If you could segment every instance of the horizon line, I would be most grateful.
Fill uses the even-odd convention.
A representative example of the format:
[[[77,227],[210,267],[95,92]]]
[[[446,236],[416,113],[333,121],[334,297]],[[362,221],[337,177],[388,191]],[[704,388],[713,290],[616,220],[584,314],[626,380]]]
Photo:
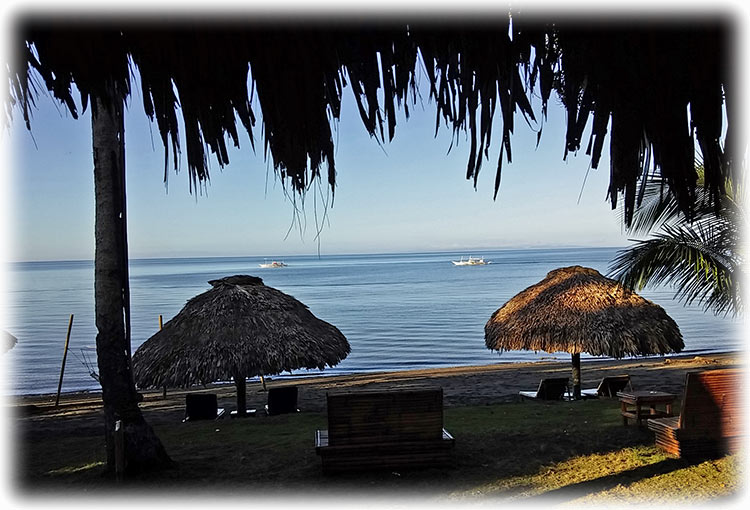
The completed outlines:
[[[145,256],[129,257],[128,261],[169,260],[202,259],[221,259],[254,258],[280,259],[288,257],[305,257],[316,256],[320,257],[333,256],[354,256],[371,255],[375,256],[386,255],[429,254],[457,253],[462,251],[467,252],[494,251],[552,250],[561,249],[623,249],[627,246],[571,245],[543,245],[539,246],[525,246],[509,247],[454,249],[443,249],[419,251],[412,250],[375,252],[347,252],[320,254],[310,253],[287,254],[270,256],[266,254],[234,255],[200,255],[178,256]],[[94,258],[86,259],[73,258],[71,259],[50,259],[16,260],[6,261],[7,264],[70,262],[94,262]]]

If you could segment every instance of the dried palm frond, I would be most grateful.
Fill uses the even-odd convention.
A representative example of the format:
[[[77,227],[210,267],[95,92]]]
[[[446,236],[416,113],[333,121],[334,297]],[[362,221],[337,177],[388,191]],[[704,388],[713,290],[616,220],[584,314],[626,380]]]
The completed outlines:
[[[313,180],[324,176],[332,191],[336,184],[336,169],[331,124],[340,118],[343,90],[349,84],[366,131],[382,143],[395,137],[399,107],[408,115],[409,94],[416,101],[418,66],[424,66],[438,126],[445,121],[456,135],[467,132],[470,141],[466,177],[475,183],[484,161],[490,158],[495,114],[499,112],[501,128],[494,191],[498,193],[503,161],[512,161],[511,140],[517,111],[530,121],[543,122],[553,89],[567,110],[566,154],[578,150],[590,119],[592,128],[587,150],[596,169],[611,122],[611,173],[609,195],[613,208],[624,194],[626,224],[630,222],[637,195],[636,186],[652,159],[685,215],[691,216],[696,186],[693,162],[696,141],[705,159],[707,188],[713,204],[724,193],[723,184],[733,170],[732,159],[720,147],[725,96],[729,99],[729,23],[719,16],[674,22],[636,19],[619,22],[572,20],[561,16],[530,18],[514,12],[511,17],[489,17],[482,23],[467,21],[441,24],[408,20],[352,25],[312,23],[260,24],[242,13],[234,18],[186,18],[163,21],[105,16],[87,19],[26,15],[14,41],[18,55],[9,71],[10,105],[6,105],[6,116],[19,109],[28,125],[38,88],[35,76],[76,117],[79,109],[72,93],[78,89],[83,110],[94,95],[106,101],[124,101],[131,93],[131,71],[139,73],[145,112],[157,124],[167,157],[177,161],[183,138],[193,188],[208,179],[208,151],[222,167],[230,162],[226,141],[239,146],[238,121],[255,146],[252,128],[258,117],[263,121],[263,148],[281,179],[295,192],[304,193]],[[532,95],[539,94],[541,115],[532,107]],[[116,97],[109,97],[107,84],[115,82]],[[254,114],[251,99],[254,93],[261,111]],[[730,147],[733,134],[730,123],[726,138]]]

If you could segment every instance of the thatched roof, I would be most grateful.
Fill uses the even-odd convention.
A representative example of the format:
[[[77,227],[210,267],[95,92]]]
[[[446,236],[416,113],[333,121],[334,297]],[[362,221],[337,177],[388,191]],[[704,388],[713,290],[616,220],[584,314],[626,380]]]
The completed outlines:
[[[1,339],[0,342],[0,350],[3,352],[9,351],[12,348],[17,344],[17,339],[15,336],[4,330],[0,334]]]
[[[573,266],[553,270],[540,282],[527,288],[511,299],[493,314],[485,326],[485,340],[487,348],[495,350],[528,350],[552,352],[586,353],[620,358],[631,355],[663,354],[682,351],[684,343],[678,326],[661,307],[625,288],[617,282],[603,276],[596,270],[579,266]]]
[[[730,72],[732,27],[727,16],[702,13],[696,18],[663,19],[615,16],[611,19],[576,19],[550,13],[541,18],[505,13],[439,24],[426,20],[390,19],[364,23],[280,23],[250,14],[216,18],[112,16],[24,16],[14,41],[19,53],[9,77],[10,101],[29,123],[35,96],[45,87],[75,116],[79,113],[73,86],[80,92],[80,107],[85,109],[93,96],[117,102],[131,95],[131,71],[138,70],[145,111],[157,123],[168,161],[170,152],[176,165],[183,135],[192,185],[209,179],[207,153],[212,152],[220,167],[229,163],[227,140],[238,147],[240,128],[252,135],[257,113],[261,113],[264,149],[284,183],[302,194],[315,178],[324,176],[333,190],[336,178],[332,126],[340,117],[342,96],[347,85],[355,96],[362,121],[370,135],[386,142],[395,135],[398,110],[418,103],[418,79],[426,77],[431,102],[436,106],[436,128],[445,122],[455,134],[468,133],[470,151],[465,177],[474,181],[486,160],[496,169],[495,194],[499,186],[503,161],[511,161],[511,140],[517,111],[529,121],[543,121],[553,91],[567,108],[566,154],[584,146],[596,169],[607,133],[611,138],[610,200],[614,208],[619,194],[623,194],[628,224],[637,198],[637,181],[655,165],[685,212],[691,211],[696,179],[693,161],[696,141],[705,163],[706,185],[715,199],[734,165],[721,144],[724,101],[734,101]],[[491,131],[496,113],[500,118],[500,134]],[[584,140],[585,127],[591,126],[591,138]],[[253,98],[257,98],[260,112],[253,112]],[[730,123],[735,113],[730,109],[726,113]],[[186,129],[180,134],[180,114]]]
[[[158,332],[141,345],[133,355],[133,370],[136,383],[140,388],[161,387],[185,387],[230,379],[239,376],[249,377],[277,373],[300,368],[317,369],[335,365],[348,355],[350,347],[345,337],[336,327],[315,317],[304,304],[278,290],[264,285],[261,279],[250,276],[238,275],[209,282],[213,288],[189,300],[183,309]]]

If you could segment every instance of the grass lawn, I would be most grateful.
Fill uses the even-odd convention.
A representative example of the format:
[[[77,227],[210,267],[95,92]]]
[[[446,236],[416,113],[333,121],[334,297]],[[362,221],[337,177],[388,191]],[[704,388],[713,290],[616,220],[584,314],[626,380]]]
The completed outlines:
[[[520,501],[588,502],[617,501],[679,502],[731,497],[741,490],[742,466],[740,454],[693,463],[668,457],[654,447],[653,434],[632,425],[623,427],[617,401],[595,400],[570,403],[560,402],[548,403],[534,402],[445,408],[445,426],[456,439],[455,463],[451,467],[399,472],[389,471],[324,475],[314,449],[314,430],[327,427],[325,414],[303,412],[299,414],[180,424],[179,411],[158,418],[147,415],[178,467],[161,473],[145,473],[116,487],[124,493],[191,495],[252,495],[271,498],[352,496],[414,498],[445,502],[470,502],[480,498],[499,498]],[[113,490],[113,482],[101,476],[104,457],[100,418],[45,418],[65,423],[51,424],[40,419],[19,421],[16,481],[18,496],[75,491],[95,494]]]

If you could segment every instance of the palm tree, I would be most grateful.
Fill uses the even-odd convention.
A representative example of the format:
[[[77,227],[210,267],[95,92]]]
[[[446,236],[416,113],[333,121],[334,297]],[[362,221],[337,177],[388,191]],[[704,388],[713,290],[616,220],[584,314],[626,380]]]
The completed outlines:
[[[131,370],[130,313],[126,212],[124,126],[123,118],[124,98],[117,93],[118,88],[111,83],[104,98],[96,96],[92,102],[92,138],[94,165],[95,203],[95,319],[98,332],[96,338],[97,356],[104,407],[105,427],[105,445],[108,469],[114,470],[115,462],[114,430],[116,422],[120,421],[125,433],[124,464],[129,471],[144,470],[173,464],[161,442],[145,420],[138,406],[139,396],[135,388]]]
[[[744,311],[741,296],[742,253],[741,237],[745,222],[741,188],[727,181],[726,194],[722,196],[716,207],[711,204],[704,183],[703,165],[697,165],[698,185],[693,220],[680,213],[674,195],[666,190],[660,178],[653,178],[646,182],[641,205],[635,211],[629,231],[638,234],[653,233],[650,239],[637,241],[630,247],[619,252],[610,265],[610,275],[632,289],[641,290],[647,285],[672,284],[677,290],[675,297],[687,305],[696,302],[717,314],[741,315]]]

